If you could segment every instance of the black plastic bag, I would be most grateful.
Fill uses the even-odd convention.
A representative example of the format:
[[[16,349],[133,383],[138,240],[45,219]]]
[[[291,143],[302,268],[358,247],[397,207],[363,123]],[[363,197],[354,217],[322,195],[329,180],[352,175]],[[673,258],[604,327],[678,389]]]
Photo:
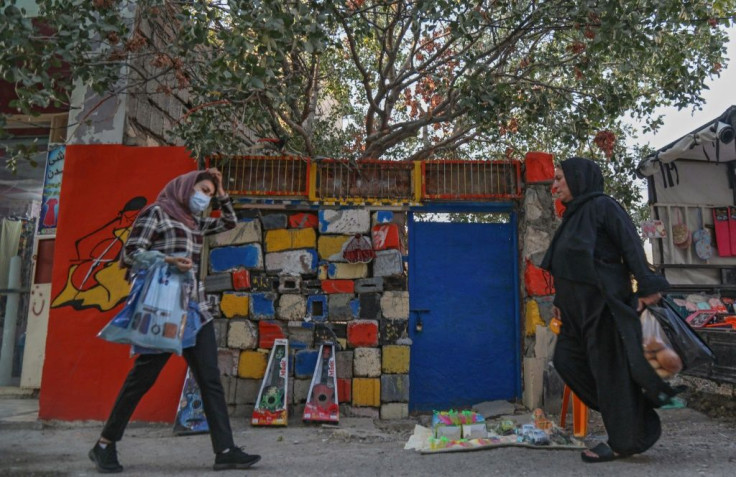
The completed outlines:
[[[683,363],[683,370],[692,369],[711,364],[715,361],[715,355],[708,346],[689,325],[689,324],[668,307],[652,306],[648,306],[649,311],[653,314],[663,329],[673,348],[680,357]]]

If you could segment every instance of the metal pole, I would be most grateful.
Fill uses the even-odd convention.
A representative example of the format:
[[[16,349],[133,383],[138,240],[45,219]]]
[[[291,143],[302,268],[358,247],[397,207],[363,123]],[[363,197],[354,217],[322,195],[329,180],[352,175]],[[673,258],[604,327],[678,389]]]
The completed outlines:
[[[16,255],[10,259],[9,269],[8,288],[17,291],[8,292],[5,310],[5,317],[3,330],[2,345],[0,352],[0,386],[11,386],[13,356],[15,347],[15,338],[18,315],[18,307],[20,295],[21,257]]]

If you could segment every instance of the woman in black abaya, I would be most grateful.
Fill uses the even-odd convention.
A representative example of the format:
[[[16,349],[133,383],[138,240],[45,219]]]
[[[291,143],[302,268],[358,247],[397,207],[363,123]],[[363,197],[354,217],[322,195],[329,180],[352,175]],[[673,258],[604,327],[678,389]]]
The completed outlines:
[[[609,440],[581,453],[584,462],[602,462],[643,452],[652,446],[661,435],[660,419],[654,409],[666,403],[674,393],[671,387],[661,380],[644,358],[641,327],[637,311],[660,300],[662,291],[668,288],[668,281],[648,268],[640,238],[628,215],[616,201],[603,193],[604,182],[599,166],[591,160],[574,157],[562,162],[555,172],[553,191],[566,207],[563,219],[543,260],[542,267],[550,271],[554,278],[556,295],[554,303],[563,323],[556,347],[553,362],[562,379],[587,406],[601,413]],[[638,293],[634,294],[631,284],[631,274],[638,282]]]

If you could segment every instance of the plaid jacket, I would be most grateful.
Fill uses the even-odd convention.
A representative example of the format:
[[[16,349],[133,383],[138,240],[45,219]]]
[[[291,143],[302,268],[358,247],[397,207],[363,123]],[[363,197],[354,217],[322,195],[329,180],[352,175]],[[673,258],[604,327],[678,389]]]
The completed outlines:
[[[204,298],[204,290],[203,283],[198,278],[198,271],[201,259],[204,236],[216,234],[235,227],[237,220],[233,207],[230,197],[220,199],[221,211],[221,217],[217,218],[205,217],[195,217],[199,226],[198,230],[193,230],[168,215],[158,206],[153,206],[137,216],[123,250],[123,262],[130,267],[135,263],[137,254],[146,250],[158,251],[167,256],[171,255],[188,257],[192,259],[194,276],[197,277],[196,300],[202,313],[203,322],[207,322],[212,318]]]

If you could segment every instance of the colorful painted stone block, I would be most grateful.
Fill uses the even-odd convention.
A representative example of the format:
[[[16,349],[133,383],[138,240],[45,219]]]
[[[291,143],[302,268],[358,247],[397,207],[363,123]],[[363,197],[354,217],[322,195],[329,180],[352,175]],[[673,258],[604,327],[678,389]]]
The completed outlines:
[[[329,308],[328,305],[328,295],[312,295],[307,297],[306,316],[306,320],[317,322],[323,322],[327,320]]]
[[[345,293],[354,293],[354,281],[350,280],[323,280],[322,283],[322,289],[326,294]]]
[[[275,303],[277,296],[275,293],[252,293],[250,300],[250,315],[254,320],[271,319],[276,316]]]
[[[380,379],[376,378],[354,378],[352,384],[353,406],[374,407],[380,406]]]
[[[537,267],[529,260],[527,260],[524,275],[525,286],[527,295],[536,296],[551,295],[555,293],[552,276],[549,272]]]
[[[373,222],[376,224],[390,223],[393,222],[394,216],[394,212],[390,211],[376,211],[373,215]]]
[[[259,343],[258,347],[264,349],[268,349],[272,348],[275,340],[278,339],[282,339],[286,338],[284,331],[280,324],[271,320],[266,320],[258,322],[259,339]]]
[[[381,224],[373,227],[371,232],[374,251],[375,250],[400,249],[401,247],[399,228],[397,224]]]
[[[337,378],[337,391],[338,401],[341,403],[350,403],[352,400],[352,379],[341,379]]]
[[[263,269],[263,258],[260,244],[256,243],[239,246],[230,246],[212,249],[210,252],[209,260],[210,270],[214,273],[231,271],[240,268],[259,269]]]
[[[358,279],[365,278],[368,273],[368,267],[366,263],[330,263],[327,268],[327,279]]]
[[[249,314],[249,307],[250,297],[247,293],[239,292],[224,292],[220,302],[220,307],[223,316],[227,318],[242,317],[247,317]]]
[[[289,228],[316,228],[319,223],[317,214],[311,213],[298,213],[289,216]]]
[[[251,288],[250,276],[250,272],[245,269],[240,269],[232,272],[232,285],[234,290],[246,290]]]
[[[316,273],[316,268],[318,263],[317,252],[313,249],[306,249],[304,250],[293,250],[271,253],[266,254],[265,262],[267,271],[287,275],[296,275]]]
[[[307,248],[316,248],[317,244],[317,239],[315,230],[310,227],[305,229],[280,229],[267,231],[265,237],[265,249],[267,253],[289,250]]]
[[[387,345],[382,347],[382,372],[389,374],[400,374],[409,372],[410,352],[410,346],[392,345]]]
[[[526,183],[552,182],[554,178],[554,155],[542,152],[533,152],[535,151],[526,153],[525,158]]]
[[[356,320],[347,324],[347,339],[349,346],[354,348],[363,347],[370,347],[378,345],[378,322],[374,320]]]
[[[344,262],[346,261],[343,255],[345,249],[350,241],[354,237],[351,235],[321,235],[318,240],[317,248],[319,253],[319,257],[324,260],[328,260],[334,262]]]
[[[295,355],[295,363],[294,367],[295,377],[300,378],[312,377],[318,358],[318,350],[303,350],[297,352]]]
[[[260,379],[264,376],[267,364],[267,354],[259,351],[251,350],[247,350],[240,353],[238,369],[238,376],[242,378]]]
[[[319,229],[320,233],[331,234],[346,234],[367,233],[370,228],[370,211],[362,209],[345,209],[337,210],[323,209],[319,211]]]

